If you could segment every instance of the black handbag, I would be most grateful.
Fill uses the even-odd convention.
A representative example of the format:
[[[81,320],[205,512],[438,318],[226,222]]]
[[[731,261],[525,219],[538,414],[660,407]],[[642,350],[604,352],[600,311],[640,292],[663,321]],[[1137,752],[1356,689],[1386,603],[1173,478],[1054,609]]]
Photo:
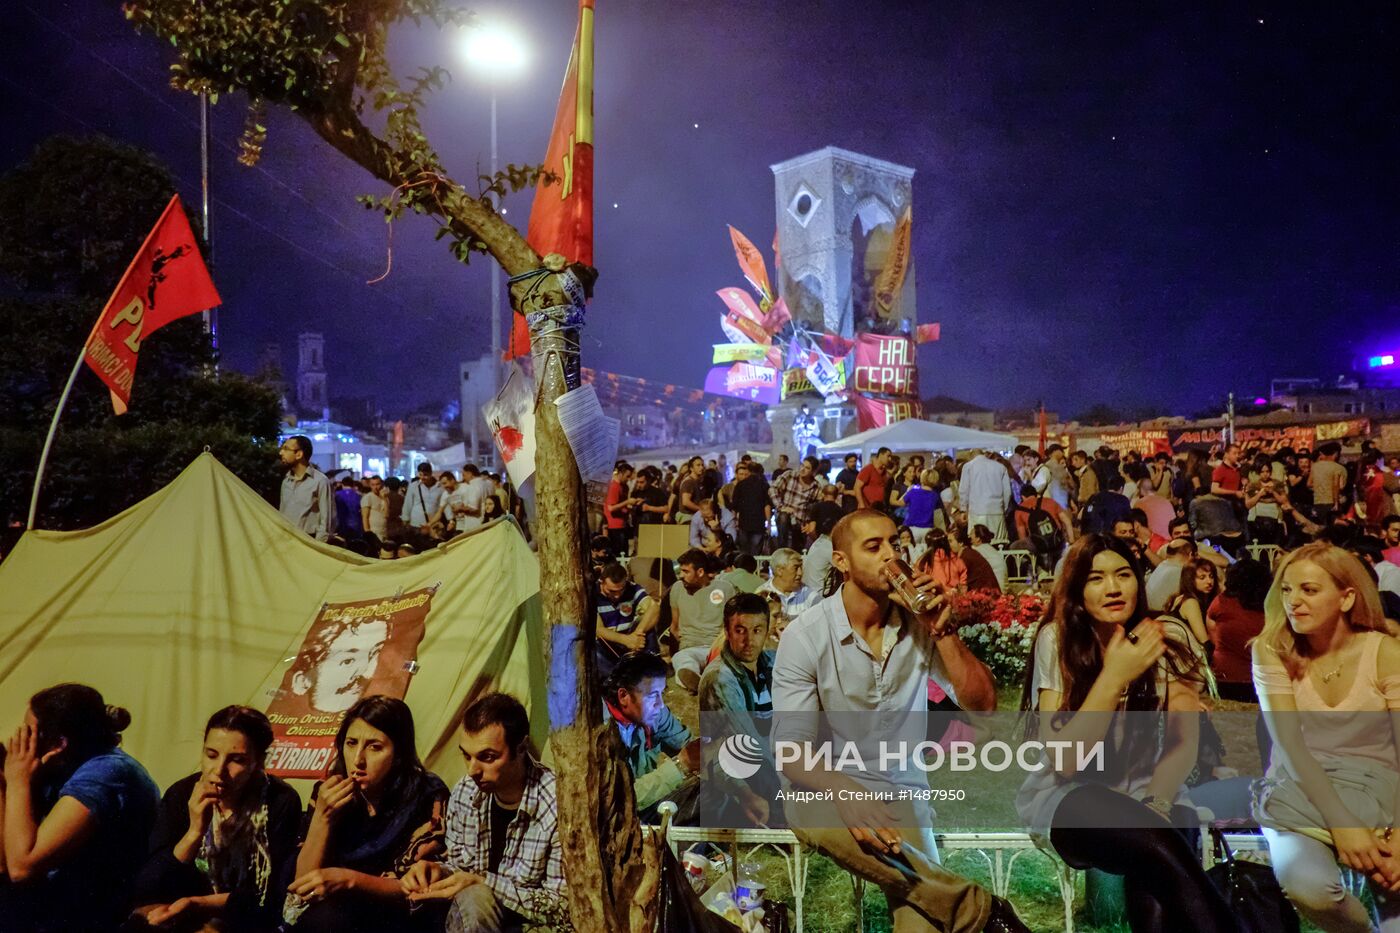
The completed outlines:
[[[1294,908],[1285,896],[1272,868],[1266,865],[1236,860],[1220,830],[1212,828],[1211,833],[1218,863],[1206,872],[1211,882],[1225,898],[1238,922],[1240,933],[1299,933],[1300,921]]]

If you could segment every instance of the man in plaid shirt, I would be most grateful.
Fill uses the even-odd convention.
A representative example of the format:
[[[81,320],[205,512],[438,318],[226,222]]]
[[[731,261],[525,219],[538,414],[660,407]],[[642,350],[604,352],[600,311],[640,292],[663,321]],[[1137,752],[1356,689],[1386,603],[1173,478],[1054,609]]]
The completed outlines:
[[[816,480],[817,460],[813,457],[805,457],[799,470],[786,472],[770,486],[770,498],[777,516],[777,547],[789,547],[801,550],[805,548],[805,541],[801,540],[803,526],[810,518],[812,508],[819,499],[821,484]]]
[[[533,758],[528,747],[529,724],[525,709],[516,698],[498,692],[479,699],[465,711],[457,740],[469,772],[452,791],[446,818],[447,863],[419,862],[403,877],[403,887],[411,904],[449,900],[446,933],[502,933],[521,930],[526,924],[566,927],[565,882],[557,833],[557,809],[554,774]]]

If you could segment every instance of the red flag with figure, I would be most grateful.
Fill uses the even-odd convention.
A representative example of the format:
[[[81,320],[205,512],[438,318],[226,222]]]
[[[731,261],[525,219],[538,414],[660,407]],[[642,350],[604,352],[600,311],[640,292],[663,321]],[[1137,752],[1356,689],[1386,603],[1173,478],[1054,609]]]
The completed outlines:
[[[171,321],[218,306],[221,301],[206,267],[178,195],[172,197],[114,291],[88,339],[83,358],[109,388],[115,413],[123,415],[129,406],[140,347],[151,334]]]
[[[593,96],[594,62],[593,35],[594,0],[580,0],[578,26],[542,168],[558,177],[556,182],[538,184],[527,228],[527,243],[542,257],[550,253],[562,254],[568,261],[593,265]],[[508,360],[530,352],[529,330],[523,315],[514,314],[510,342],[503,356]]]

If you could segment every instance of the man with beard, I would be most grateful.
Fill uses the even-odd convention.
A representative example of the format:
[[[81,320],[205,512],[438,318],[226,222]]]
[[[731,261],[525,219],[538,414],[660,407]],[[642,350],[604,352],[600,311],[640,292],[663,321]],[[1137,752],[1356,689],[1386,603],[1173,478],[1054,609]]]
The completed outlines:
[[[313,449],[310,439],[302,434],[286,438],[279,449],[280,462],[286,474],[281,484],[279,510],[298,530],[320,541],[324,541],[335,532],[335,505],[330,480],[311,463]]]
[[[724,604],[737,592],[728,581],[714,579],[715,561],[702,550],[691,548],[678,558],[679,578],[671,587],[667,597],[670,607],[669,630],[680,646],[671,659],[679,683],[689,692],[695,692],[710,652],[722,629]]]
[[[833,566],[843,575],[843,584],[834,594],[797,617],[781,639],[774,670],[774,740],[816,743],[818,730],[829,733],[835,749],[857,747],[874,770],[809,767],[784,769],[781,779],[794,790],[832,795],[833,806],[794,805],[787,808],[787,821],[804,844],[821,850],[849,872],[877,883],[885,893],[896,930],[938,930],[953,933],[1029,933],[1007,902],[940,866],[929,806],[917,794],[927,792],[929,776],[912,763],[886,764],[875,747],[889,742],[891,728],[917,742],[927,739],[928,686],[931,678],[966,710],[992,710],[996,704],[996,688],[989,671],[947,626],[952,610],[941,594],[927,614],[915,615],[897,595],[884,567],[897,556],[898,536],[894,520],[875,510],[860,510],[842,519],[833,531]],[[919,572],[911,583],[923,593],[936,588],[931,576]]]
[[[497,933],[529,924],[568,928],[562,853],[558,837],[558,816],[555,774],[534,758],[529,748],[529,722],[523,705],[512,696],[495,692],[466,708],[457,739],[468,773],[454,788],[447,806],[445,862],[417,861],[402,878],[402,887],[411,904],[450,902],[446,929],[455,933]]]

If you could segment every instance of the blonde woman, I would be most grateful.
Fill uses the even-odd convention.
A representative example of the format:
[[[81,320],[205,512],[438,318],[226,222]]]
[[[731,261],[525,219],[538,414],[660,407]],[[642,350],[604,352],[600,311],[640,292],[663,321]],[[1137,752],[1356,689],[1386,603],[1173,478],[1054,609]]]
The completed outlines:
[[[1265,627],[1253,644],[1253,674],[1259,699],[1274,744],[1270,766],[1257,794],[1255,809],[1269,845],[1272,864],[1283,888],[1300,912],[1327,933],[1400,933],[1400,837],[1391,838],[1400,803],[1400,645],[1383,617],[1376,585],[1356,556],[1320,541],[1292,552],[1280,562],[1265,603]],[[1377,929],[1360,900],[1346,889],[1338,863],[1366,875],[1376,900],[1380,923]]]

